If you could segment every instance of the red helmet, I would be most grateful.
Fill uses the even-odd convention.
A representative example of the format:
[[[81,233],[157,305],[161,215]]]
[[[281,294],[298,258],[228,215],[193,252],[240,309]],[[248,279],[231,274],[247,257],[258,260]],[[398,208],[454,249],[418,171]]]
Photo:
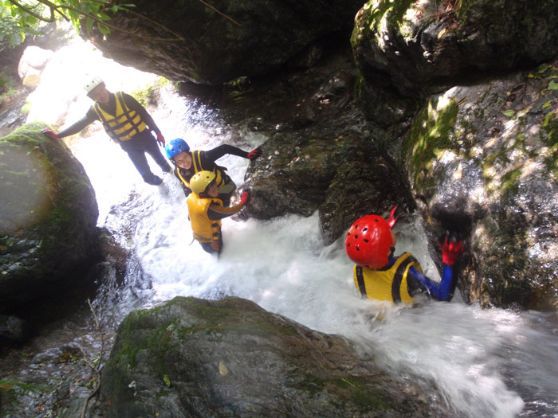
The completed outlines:
[[[366,267],[373,269],[379,269],[388,264],[388,258],[392,248],[395,246],[395,239],[391,230],[390,224],[383,217],[376,215],[366,215],[354,221],[349,229],[345,241],[345,246],[348,257],[357,264]]]

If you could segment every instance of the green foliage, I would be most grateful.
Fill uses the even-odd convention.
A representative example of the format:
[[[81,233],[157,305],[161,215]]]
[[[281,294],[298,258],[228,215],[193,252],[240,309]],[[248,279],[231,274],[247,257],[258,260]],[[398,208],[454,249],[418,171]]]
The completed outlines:
[[[160,90],[170,82],[168,80],[162,77],[158,77],[153,83],[149,84],[138,90],[134,90],[131,94],[141,105],[145,107],[156,104],[158,100]]]
[[[17,91],[11,78],[2,72],[0,72],[0,108],[2,108],[5,104],[10,102],[13,97],[17,95]]]
[[[86,29],[91,30],[94,26],[104,35],[108,34],[112,28],[109,22],[111,16],[118,12],[129,10],[134,4],[115,4],[110,0],[0,0],[0,43],[6,43],[13,46],[23,41],[26,35],[35,32],[42,24],[52,22],[58,19],[63,19],[71,22],[78,32],[84,24]]]

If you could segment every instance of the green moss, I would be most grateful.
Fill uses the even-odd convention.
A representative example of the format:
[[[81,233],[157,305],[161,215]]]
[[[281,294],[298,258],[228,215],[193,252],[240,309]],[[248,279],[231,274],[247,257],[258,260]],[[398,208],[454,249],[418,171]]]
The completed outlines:
[[[391,405],[387,401],[383,395],[367,386],[365,380],[352,377],[348,377],[332,381],[335,385],[348,393],[351,401],[363,411],[379,411],[391,409]]]
[[[420,184],[426,180],[430,173],[433,162],[446,150],[456,147],[452,140],[452,132],[455,126],[459,109],[457,102],[452,99],[442,101],[438,99],[431,99],[428,104],[418,115],[415,119],[403,148],[404,156],[409,157],[410,171],[413,175],[415,184]]]
[[[547,134],[543,138],[544,142],[549,146],[554,146],[558,144],[558,118],[555,112],[550,112],[545,115],[542,125],[543,130]]]
[[[146,86],[140,89],[133,91],[131,95],[141,104],[145,107],[149,105],[157,104],[159,90],[168,84],[170,84],[168,80],[162,77],[158,77],[153,83]]]
[[[509,171],[502,176],[501,185],[501,189],[504,194],[511,193],[515,194],[517,191],[519,183],[519,180],[521,176],[521,168],[517,168]]]
[[[31,123],[23,126],[13,131],[9,134],[3,137],[0,137],[0,141],[4,141],[10,143],[14,143],[30,145],[39,145],[43,142],[37,134],[43,129],[46,128],[46,125],[42,123]]]
[[[346,377],[337,379],[324,379],[313,374],[305,374],[303,380],[297,383],[296,387],[309,393],[315,395],[323,391],[327,391],[333,393],[353,404],[362,411],[383,411],[391,408],[390,404],[383,395],[373,388],[371,388],[365,378]]]

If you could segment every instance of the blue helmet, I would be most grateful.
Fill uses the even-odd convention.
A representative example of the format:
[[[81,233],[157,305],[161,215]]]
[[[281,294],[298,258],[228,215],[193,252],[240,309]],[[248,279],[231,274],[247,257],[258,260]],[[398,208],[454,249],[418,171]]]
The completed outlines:
[[[165,147],[166,154],[169,159],[173,159],[177,155],[183,152],[189,152],[190,148],[184,139],[180,138],[175,138],[168,143]]]

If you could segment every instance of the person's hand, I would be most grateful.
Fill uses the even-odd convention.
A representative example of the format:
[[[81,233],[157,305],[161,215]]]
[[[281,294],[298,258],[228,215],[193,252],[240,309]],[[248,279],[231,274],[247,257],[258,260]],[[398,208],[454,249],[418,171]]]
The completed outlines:
[[[46,128],[41,131],[43,134],[51,138],[52,139],[58,140],[61,139],[56,132],[55,132],[50,129]]]
[[[249,191],[243,191],[240,198],[240,202],[242,205],[246,205],[250,197],[250,195]]]
[[[250,160],[253,160],[257,158],[261,155],[262,152],[260,147],[258,147],[248,152],[247,158]]]
[[[157,140],[160,145],[164,147],[165,145],[165,139],[161,132],[157,132],[156,137]]]
[[[450,240],[447,235],[444,241],[441,245],[442,253],[442,262],[444,265],[453,266],[456,262],[459,256],[463,251],[463,242],[460,240]]]
[[[398,219],[395,215],[396,212],[398,207],[399,206],[395,205],[391,208],[389,216],[387,220],[388,224],[389,224],[390,228],[393,228],[396,223]]]

